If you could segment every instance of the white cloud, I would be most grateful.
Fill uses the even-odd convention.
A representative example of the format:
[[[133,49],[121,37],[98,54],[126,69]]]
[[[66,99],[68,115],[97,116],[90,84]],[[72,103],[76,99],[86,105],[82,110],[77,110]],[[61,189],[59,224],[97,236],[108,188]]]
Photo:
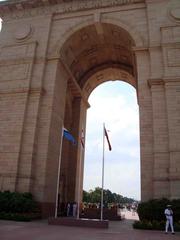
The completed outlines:
[[[109,135],[113,149],[111,153],[108,151],[106,145],[105,160],[105,187],[113,191],[129,197],[140,198],[140,171],[139,148],[139,123],[138,108],[136,98],[136,93],[127,85],[123,85],[123,89],[121,92],[121,86],[118,82],[114,83],[108,82],[95,89],[89,100],[91,107],[88,111],[87,122],[85,165],[84,184],[84,189],[88,190],[101,185],[102,148],[102,123],[106,122],[106,128],[110,130]]]

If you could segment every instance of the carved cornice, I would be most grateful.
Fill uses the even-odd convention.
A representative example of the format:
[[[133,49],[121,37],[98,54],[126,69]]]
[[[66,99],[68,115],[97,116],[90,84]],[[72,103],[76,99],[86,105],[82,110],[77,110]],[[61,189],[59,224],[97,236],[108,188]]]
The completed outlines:
[[[21,94],[31,94],[44,95],[46,92],[44,88],[16,88],[18,89],[8,90],[10,89],[5,89],[0,91],[0,96],[5,95],[12,95],[16,94],[14,95]]]
[[[166,85],[169,84],[178,84],[179,86],[180,82],[180,76],[178,77],[174,77],[164,78],[163,80]]]
[[[173,85],[171,84],[175,85],[174,84],[176,85],[180,85],[180,77],[173,77],[175,78],[168,77],[170,78],[165,78],[159,79],[161,78],[157,79],[148,79],[148,83],[149,87],[160,85]]]
[[[7,0],[9,1],[1,2],[0,5],[0,18],[4,16],[9,15],[13,18],[19,18],[28,16],[32,16],[44,14],[63,13],[73,12],[78,11],[93,9],[109,7],[113,7],[132,4],[140,3],[144,3],[146,1],[144,0],[85,0],[87,1],[81,0],[29,0]]]
[[[178,176],[170,176],[166,177],[155,177],[154,176],[153,181],[162,182],[177,181],[179,181],[180,179],[180,177]]]
[[[151,87],[155,85],[164,85],[164,83],[163,79],[149,79],[148,81],[148,85]]]
[[[148,51],[150,49],[147,47],[132,47],[132,50],[135,52],[139,52]]]
[[[159,177],[155,176],[157,177],[153,177],[153,181],[154,181],[157,182],[155,181],[162,182],[170,181],[169,177]]]

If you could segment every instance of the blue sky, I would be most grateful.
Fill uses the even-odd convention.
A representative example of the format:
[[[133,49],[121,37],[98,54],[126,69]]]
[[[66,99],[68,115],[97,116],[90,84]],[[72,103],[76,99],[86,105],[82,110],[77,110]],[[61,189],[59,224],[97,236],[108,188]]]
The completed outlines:
[[[108,151],[108,146],[105,147],[105,177],[104,188],[128,197],[132,197],[139,200],[140,198],[140,165],[139,132],[139,111],[135,89],[130,85],[121,81],[109,81],[98,86],[91,94],[89,98],[89,102],[91,106],[88,110],[87,116],[86,139],[85,159],[84,176],[84,190],[94,189],[97,186],[101,186],[102,152],[102,126],[104,121],[106,125],[106,129],[110,130],[109,135],[112,147],[112,152]]]

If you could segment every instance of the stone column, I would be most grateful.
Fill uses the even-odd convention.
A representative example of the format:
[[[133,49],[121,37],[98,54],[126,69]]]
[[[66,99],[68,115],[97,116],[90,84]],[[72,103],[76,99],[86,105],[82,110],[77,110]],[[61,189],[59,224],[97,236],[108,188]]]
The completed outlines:
[[[81,105],[80,123],[80,138],[80,140],[83,137],[82,142],[83,140],[83,144],[82,145],[81,140],[80,141],[80,156],[77,165],[76,180],[77,178],[76,183],[75,200],[77,201],[79,196],[79,201],[82,202],[83,192],[83,187],[84,169],[84,164],[85,146],[85,141],[86,125],[86,121],[87,109],[89,106],[88,102],[87,102],[84,100],[82,100]],[[83,145],[84,144],[84,147]]]
[[[73,147],[75,147],[71,142],[64,138],[63,139],[62,151],[61,156],[61,165],[60,176],[59,189],[60,203],[66,203],[68,202],[67,198],[68,188],[67,190],[67,185],[69,166],[70,159],[69,157],[70,151],[69,149]],[[71,89],[67,89],[66,98],[66,103],[64,121],[64,127],[71,132],[72,118],[72,94],[70,90]]]
[[[1,55],[0,58],[0,95],[1,99],[0,104],[0,140],[1,144],[0,149],[0,165],[5,167],[0,168],[0,190],[6,190],[24,192],[32,192],[36,200],[42,203],[46,201],[45,197],[47,192],[45,180],[46,178],[46,170],[49,147],[49,137],[51,122],[51,115],[53,96],[58,64],[58,60],[52,60],[48,62],[47,57],[47,51],[49,44],[49,39],[51,27],[51,19],[52,15],[48,15],[44,18],[40,16],[26,18],[23,14],[23,7],[19,12],[20,15],[15,18],[12,12],[4,11],[2,32],[0,40]]]
[[[49,59],[46,68],[43,83],[45,89],[45,93],[42,98],[40,104],[38,119],[37,135],[36,144],[36,153],[34,157],[33,168],[33,174],[34,180],[33,184],[32,191],[36,198],[41,204],[43,213],[43,217],[44,216],[54,215],[55,208],[56,194],[58,174],[59,156],[60,152],[60,147],[62,143],[62,135],[65,107],[66,96],[67,82],[67,76],[61,63],[58,59]]]
[[[153,147],[154,151],[154,155],[153,178],[153,198],[169,198],[170,191],[169,180],[169,148],[168,129],[167,114],[166,103],[166,99],[164,87],[164,82],[160,79],[151,79],[150,78],[149,83],[151,87],[152,98],[153,114],[153,136],[154,145]]]
[[[165,79],[166,100],[167,106],[168,125],[169,135],[169,150],[170,158],[169,169],[170,191],[170,198],[172,199],[176,198],[180,198],[180,145],[180,78],[173,79]]]
[[[3,43],[3,48],[1,48],[0,71],[0,95],[1,99],[0,104],[0,140],[1,144],[0,149],[0,165],[3,166],[0,170],[0,180],[1,190],[20,191],[24,191],[28,192],[30,190],[31,178],[31,172],[30,174],[32,156],[34,131],[36,123],[36,113],[37,115],[36,107],[33,109],[31,104],[38,101],[34,94],[36,92],[41,92],[41,88],[32,86],[32,78],[34,66],[34,58],[36,54],[36,50],[37,46],[36,41],[32,43],[28,43],[21,45],[16,44],[8,46]],[[25,134],[27,137],[27,130],[32,129],[29,133],[29,141],[27,145],[23,144]],[[25,163],[23,167],[24,171],[20,171],[20,163],[23,158],[26,158]],[[31,122],[26,117],[31,115]],[[10,30],[5,31],[5,37]],[[20,180],[22,187],[18,188]],[[33,110],[34,114],[32,114]]]
[[[27,97],[26,110],[24,115],[23,130],[21,138],[21,145],[17,170],[17,176],[15,190],[18,192],[31,192],[31,188],[34,180],[32,170],[33,172],[33,162],[35,154],[36,148],[35,149],[36,143],[36,133],[37,127],[38,113],[39,103],[42,96],[43,98],[43,89],[39,88],[35,89],[31,89]]]
[[[77,146],[70,148],[70,153],[69,168],[68,175],[69,173],[68,180],[68,197],[67,195],[68,201],[76,201],[77,203],[78,195],[78,186],[79,178],[81,178],[81,189],[82,187],[83,170],[84,162],[84,154],[82,153],[82,149],[80,140],[83,127],[85,132],[86,111],[86,108],[83,99],[80,97],[75,97],[73,101],[72,110],[73,108],[72,122],[72,126],[71,130],[73,135],[77,141]],[[81,168],[80,165],[80,161],[82,161]]]
[[[147,80],[149,79],[149,57],[147,49],[140,48],[136,48],[135,51],[137,63],[137,71],[138,77],[137,81],[138,87],[138,101],[139,105],[140,123],[140,146],[141,168],[141,200],[146,201],[153,198],[153,165],[154,161],[153,150],[153,133],[152,110],[152,105],[150,88],[149,88]]]

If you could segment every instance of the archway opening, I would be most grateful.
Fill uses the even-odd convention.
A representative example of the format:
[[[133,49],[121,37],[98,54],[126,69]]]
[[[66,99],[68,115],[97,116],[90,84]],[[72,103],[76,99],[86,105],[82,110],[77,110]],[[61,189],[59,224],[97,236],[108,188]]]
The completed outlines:
[[[110,130],[109,135],[112,147],[112,151],[108,152],[108,146],[105,147],[104,184],[104,189],[121,196],[122,203],[124,203],[126,196],[127,198],[127,204],[130,199],[140,200],[140,157],[139,128],[139,108],[137,102],[136,90],[128,84],[121,81],[109,81],[102,84],[95,89],[94,89],[89,98],[90,107],[87,112],[86,139],[85,161],[84,170],[84,184],[83,189],[92,194],[89,194],[89,199],[93,198],[96,191],[98,195],[97,187],[101,188],[102,168],[102,161],[103,129],[102,123],[106,121],[106,128]]]
[[[69,75],[66,98],[66,102],[64,122],[64,126],[69,129],[76,139],[80,139],[82,129],[85,134],[86,127],[86,112],[88,107],[88,99],[90,94],[96,87],[105,82],[115,79],[120,79],[134,87],[137,92],[136,69],[136,60],[132,49],[135,45],[134,41],[128,32],[118,26],[108,23],[95,23],[95,24],[87,26],[75,32],[66,40],[61,49],[60,54],[60,59]],[[84,154],[79,144],[74,149],[68,146],[68,143],[63,143],[60,180],[60,190],[60,194],[65,202],[82,200],[83,176],[83,168]]]

